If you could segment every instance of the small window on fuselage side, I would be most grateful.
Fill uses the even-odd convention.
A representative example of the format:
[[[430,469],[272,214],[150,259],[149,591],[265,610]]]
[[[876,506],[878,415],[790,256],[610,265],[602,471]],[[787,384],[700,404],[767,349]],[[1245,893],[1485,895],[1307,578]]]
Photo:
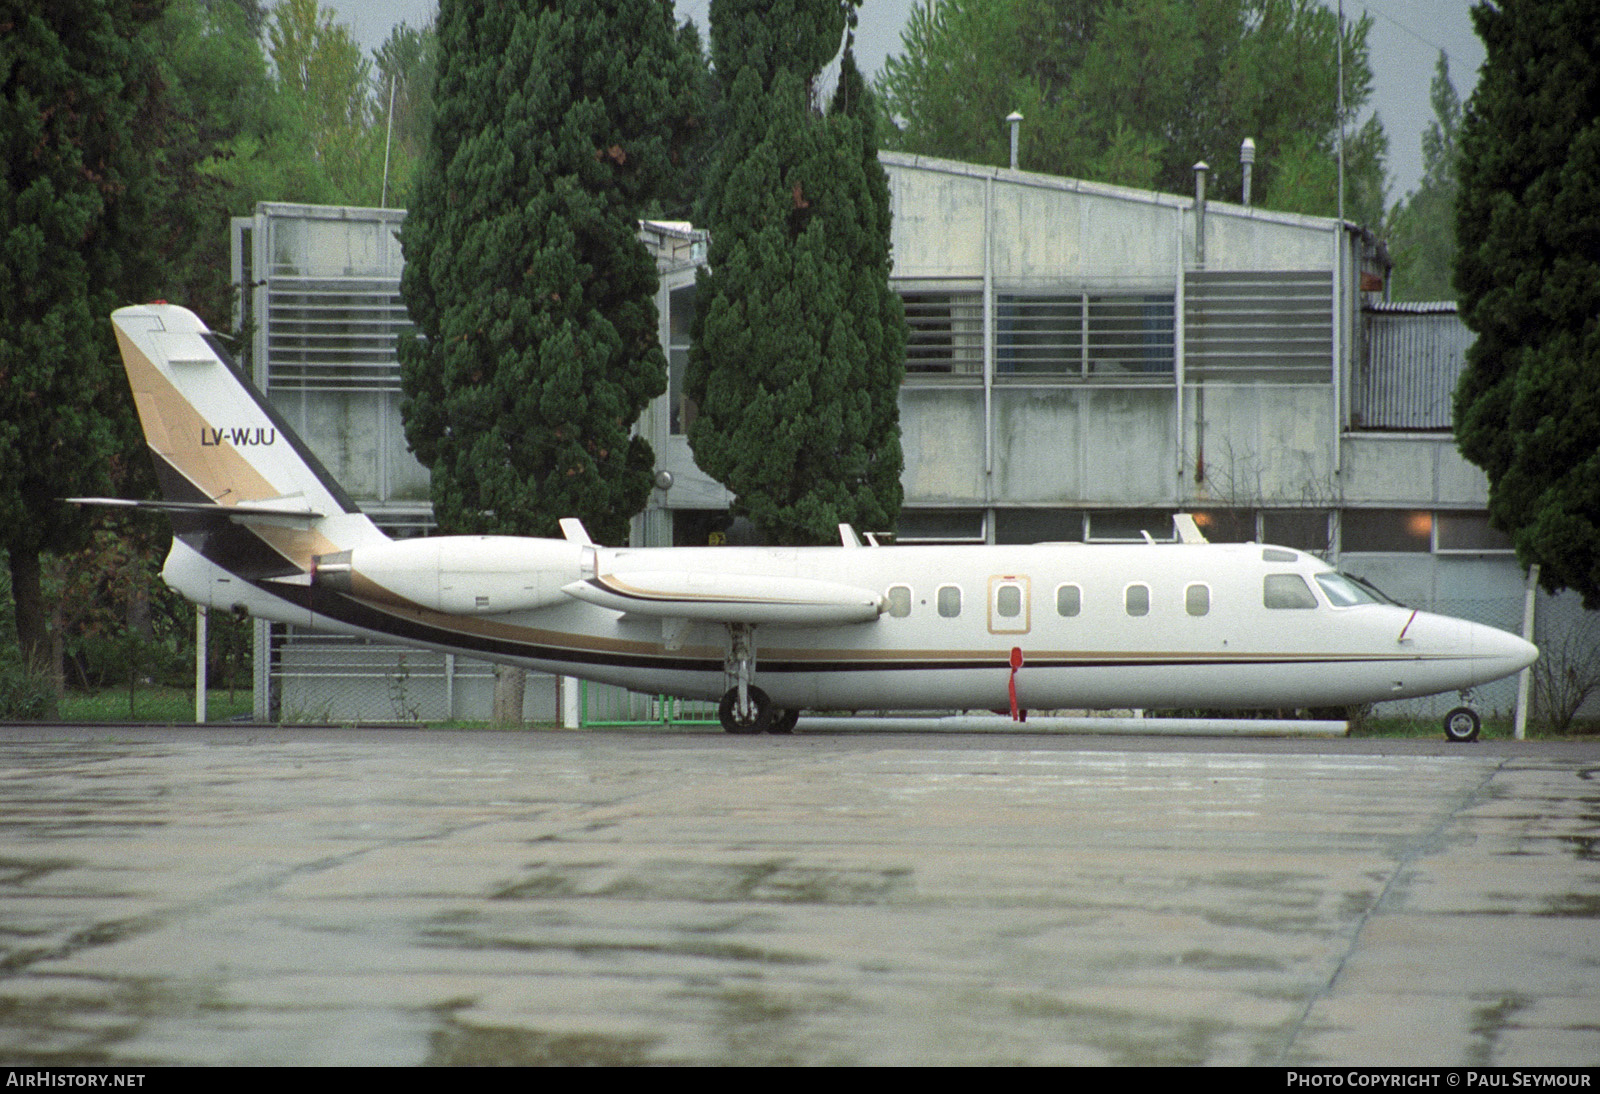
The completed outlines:
[[[911,591],[909,587],[904,585],[895,585],[888,590],[887,597],[889,605],[888,614],[896,618],[903,618],[909,615],[911,607]]]
[[[1064,584],[1057,587],[1056,596],[1058,615],[1065,617],[1077,616],[1081,612],[1082,602],[1081,588],[1073,584]]]
[[[1137,617],[1148,615],[1150,608],[1150,590],[1148,585],[1137,583],[1127,586],[1125,593],[1125,606],[1128,615]]]
[[[1197,617],[1207,615],[1210,609],[1210,589],[1206,584],[1195,583],[1187,586],[1185,592],[1185,606],[1188,615]]]
[[[939,616],[947,618],[954,618],[960,616],[962,598],[960,586],[946,585],[939,588],[937,594],[937,609]]]
[[[1315,609],[1318,605],[1315,597],[1301,575],[1292,573],[1265,575],[1263,593],[1264,606],[1269,609]]]

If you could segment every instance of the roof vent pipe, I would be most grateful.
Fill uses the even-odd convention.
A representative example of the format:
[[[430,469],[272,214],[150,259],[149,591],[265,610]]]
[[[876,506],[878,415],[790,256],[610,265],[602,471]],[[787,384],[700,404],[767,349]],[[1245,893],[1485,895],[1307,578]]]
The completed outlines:
[[[1195,204],[1196,234],[1196,268],[1203,268],[1205,264],[1205,224],[1206,202],[1206,183],[1209,166],[1205,161],[1199,161],[1194,165],[1196,192]]]
[[[1005,118],[1010,127],[1010,169],[1015,170],[1019,168],[1019,130],[1023,115],[1019,112],[1014,111]]]
[[[1256,145],[1253,138],[1246,137],[1241,144],[1240,157],[1243,178],[1242,195],[1242,204],[1248,208],[1252,203],[1252,192],[1251,194],[1253,165],[1255,161]]]

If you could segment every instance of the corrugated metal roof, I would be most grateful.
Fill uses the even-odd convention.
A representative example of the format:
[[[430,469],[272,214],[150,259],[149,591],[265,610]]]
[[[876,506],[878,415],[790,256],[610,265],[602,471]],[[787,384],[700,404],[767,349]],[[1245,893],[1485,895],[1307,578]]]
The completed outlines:
[[[1363,310],[1383,314],[1456,314],[1458,310],[1456,301],[1414,301],[1408,302],[1382,301],[1363,305]]]
[[[1367,349],[1364,373],[1352,394],[1352,424],[1358,429],[1435,431],[1451,429],[1452,397],[1465,365],[1465,355],[1476,336],[1460,322],[1453,302],[1369,306],[1363,310]]]

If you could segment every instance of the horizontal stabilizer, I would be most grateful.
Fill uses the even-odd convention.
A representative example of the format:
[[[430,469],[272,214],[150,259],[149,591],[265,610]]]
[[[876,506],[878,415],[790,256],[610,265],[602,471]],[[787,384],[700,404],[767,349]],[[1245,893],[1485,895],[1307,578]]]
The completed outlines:
[[[723,623],[795,625],[802,626],[873,622],[884,609],[881,595],[871,590],[816,579],[682,571],[642,571],[633,573],[605,574],[566,585],[562,591],[577,599],[623,613]]]
[[[234,505],[200,502],[158,501],[89,497],[74,497],[63,499],[73,504],[121,508],[142,509],[173,513],[222,516],[233,518],[284,518],[303,521],[319,520],[325,515],[305,507],[269,502],[242,503]]]

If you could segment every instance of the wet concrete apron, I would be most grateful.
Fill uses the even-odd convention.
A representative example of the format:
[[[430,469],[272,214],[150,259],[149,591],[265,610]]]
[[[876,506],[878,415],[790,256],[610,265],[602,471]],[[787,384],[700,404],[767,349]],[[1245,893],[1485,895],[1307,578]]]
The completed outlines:
[[[1600,745],[1108,740],[1030,736],[805,735],[792,738],[369,730],[0,728],[0,1061],[12,1063],[1190,1063],[1593,1064],[1600,1061]]]

